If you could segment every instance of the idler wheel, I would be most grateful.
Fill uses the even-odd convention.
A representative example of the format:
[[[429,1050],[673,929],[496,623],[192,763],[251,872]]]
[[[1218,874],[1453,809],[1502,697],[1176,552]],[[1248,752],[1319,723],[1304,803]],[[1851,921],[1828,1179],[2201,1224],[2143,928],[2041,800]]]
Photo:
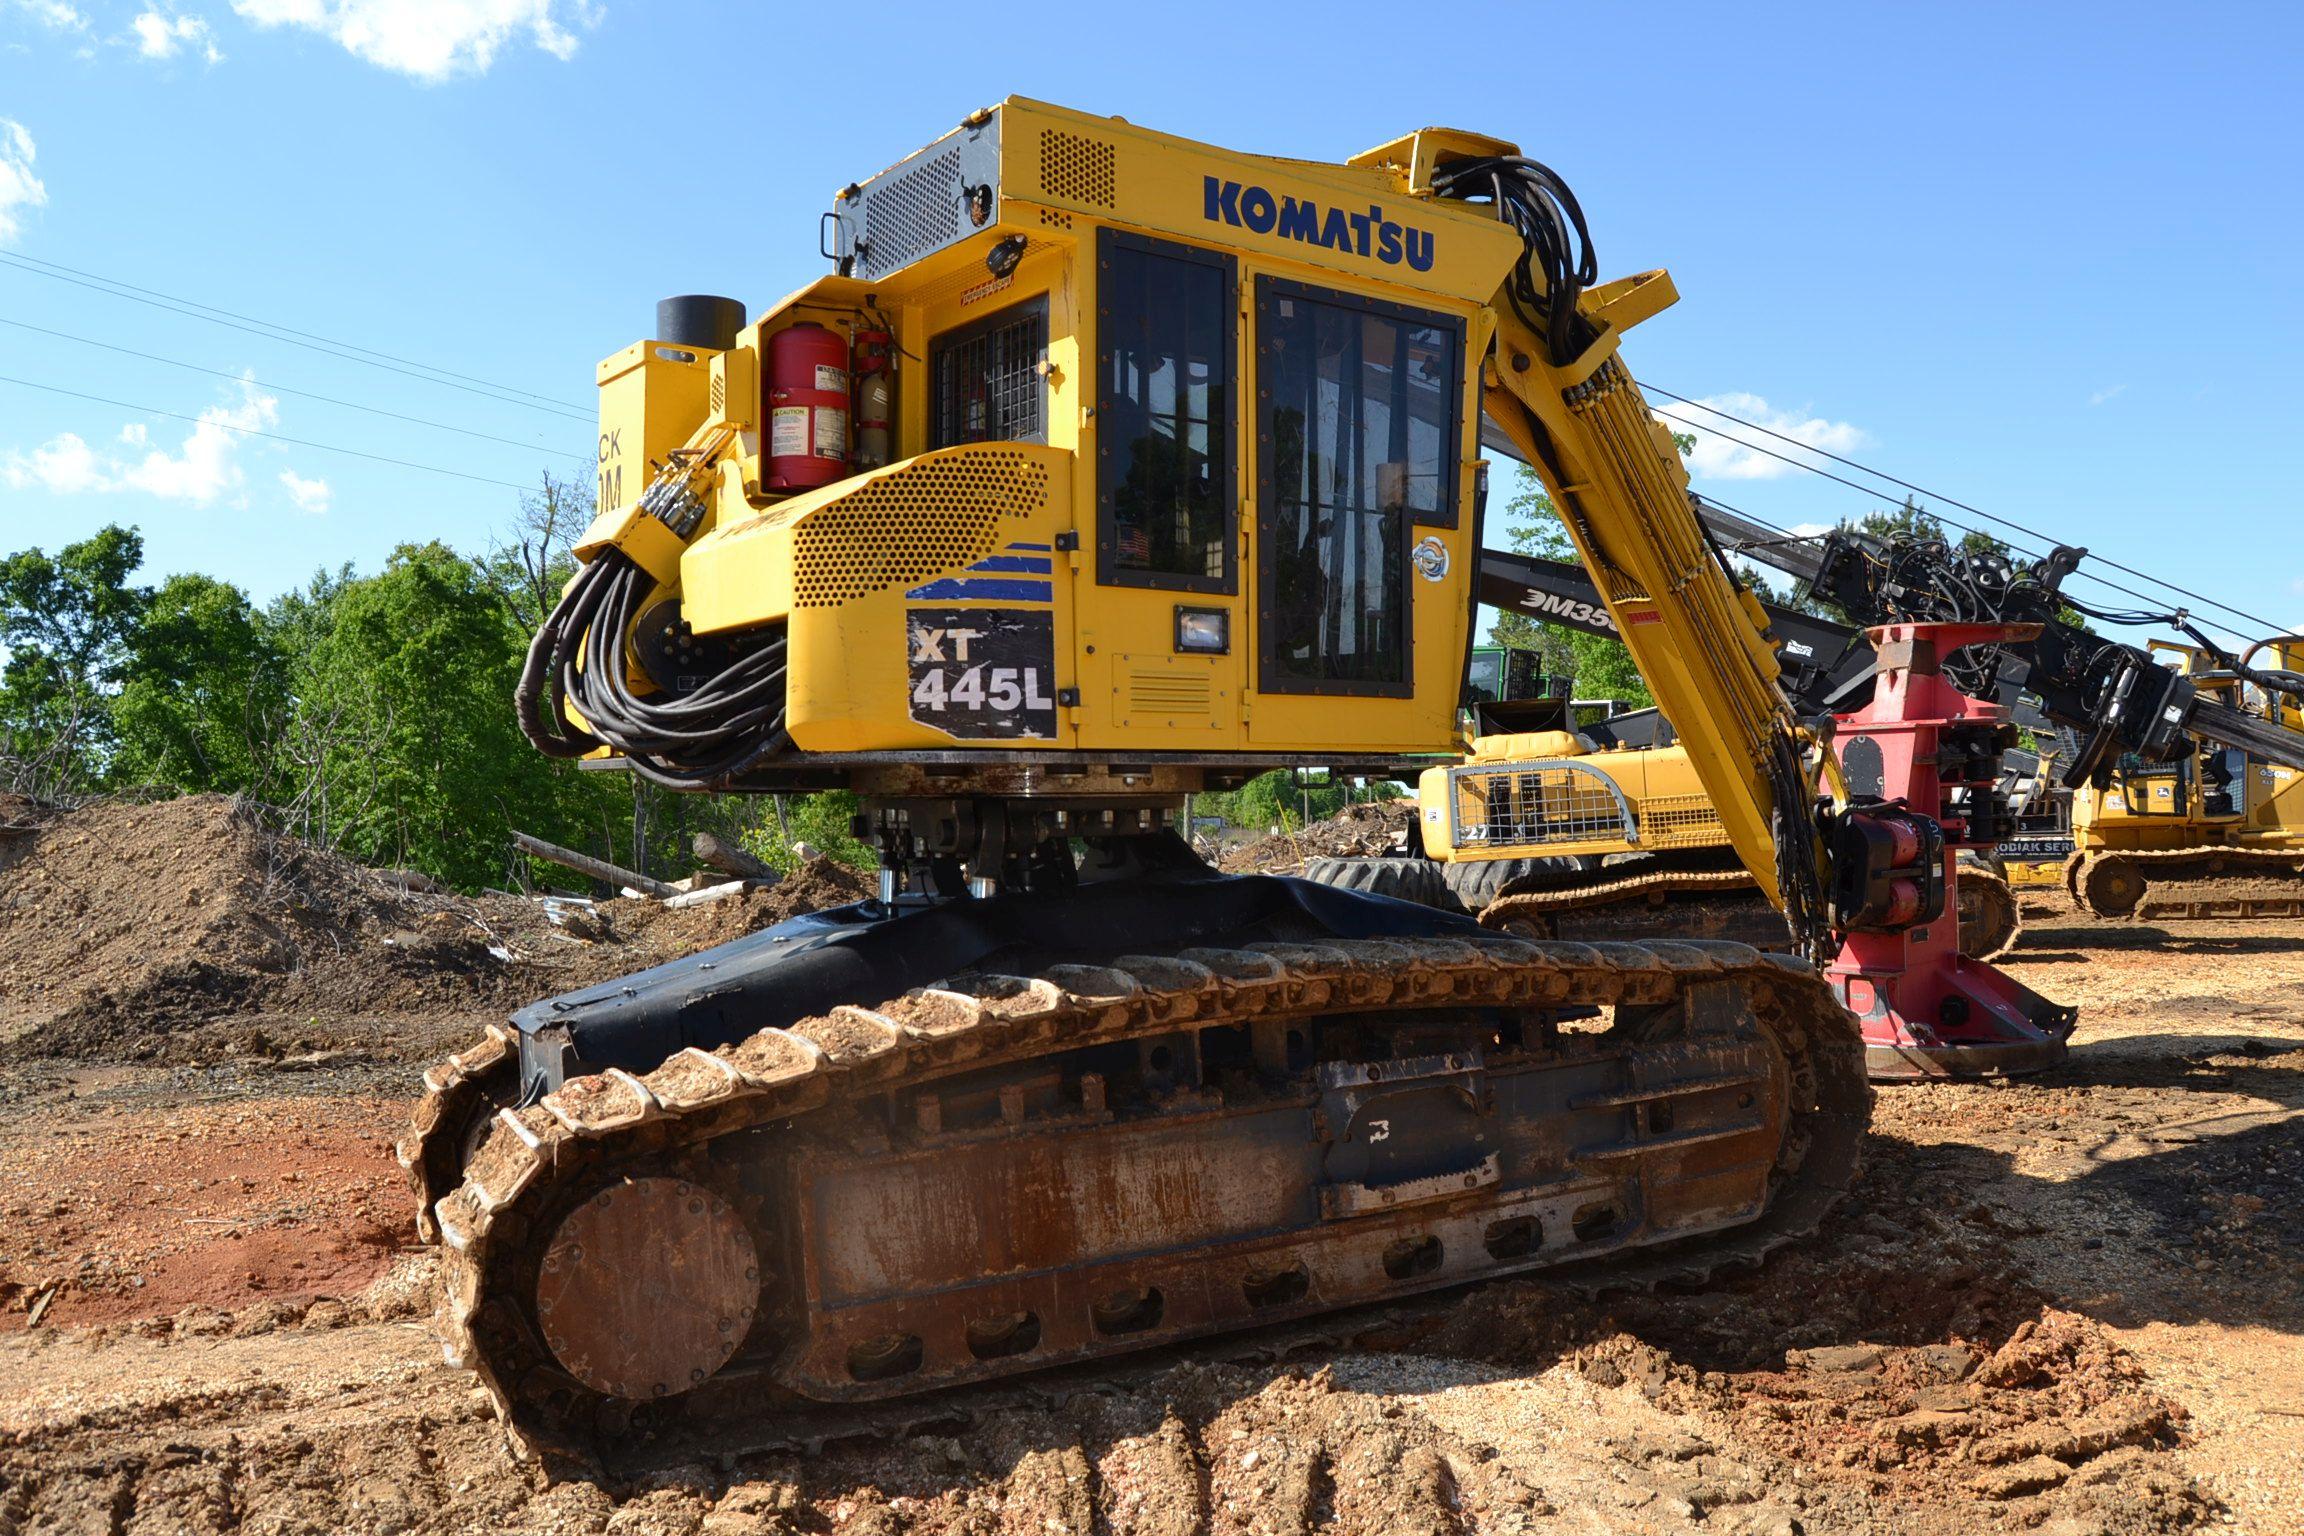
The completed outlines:
[[[1991,875],[1962,870],[1958,887],[1959,952],[1973,959],[1990,961],[2011,948],[2020,926],[2019,909],[2011,887]]]
[[[2146,883],[2141,870],[2132,859],[2114,857],[2093,860],[2081,875],[2084,900],[2090,910],[2100,916],[2111,918],[2125,917],[2133,913],[2145,893]]]
[[[643,1401],[684,1393],[708,1380],[734,1355],[751,1329],[760,1293],[759,1255],[744,1220],[726,1200],[701,1185],[668,1176],[622,1180],[595,1193],[564,1216],[544,1254],[535,1308],[548,1346],[561,1365],[584,1385],[610,1397]]]

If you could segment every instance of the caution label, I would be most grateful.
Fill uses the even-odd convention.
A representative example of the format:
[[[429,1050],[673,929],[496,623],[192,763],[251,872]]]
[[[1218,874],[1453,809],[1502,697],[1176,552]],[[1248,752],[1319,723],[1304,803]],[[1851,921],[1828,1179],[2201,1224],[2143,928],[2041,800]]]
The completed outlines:
[[[777,406],[771,411],[770,452],[774,457],[806,456],[809,452],[810,410],[805,406]]]
[[[960,739],[1053,739],[1056,734],[1053,614],[1044,610],[912,608],[907,615],[908,672],[911,719]]]

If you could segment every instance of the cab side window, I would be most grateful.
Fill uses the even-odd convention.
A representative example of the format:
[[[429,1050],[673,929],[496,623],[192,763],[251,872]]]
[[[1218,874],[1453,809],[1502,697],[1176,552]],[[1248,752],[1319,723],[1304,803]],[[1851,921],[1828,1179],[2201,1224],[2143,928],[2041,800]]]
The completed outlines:
[[[1265,692],[1410,695],[1410,551],[1416,524],[1455,525],[1462,324],[1453,318],[1267,277],[1256,286],[1261,602],[1260,688]]]
[[[930,349],[933,390],[930,428],[932,449],[986,441],[1046,442],[1044,368],[1047,345],[1047,299],[1041,296],[937,336]]]
[[[1230,593],[1236,590],[1234,446],[1231,431],[1235,276],[1229,256],[1106,229],[1099,232],[1096,308],[1097,375],[1095,412],[1099,582],[1195,592]]]

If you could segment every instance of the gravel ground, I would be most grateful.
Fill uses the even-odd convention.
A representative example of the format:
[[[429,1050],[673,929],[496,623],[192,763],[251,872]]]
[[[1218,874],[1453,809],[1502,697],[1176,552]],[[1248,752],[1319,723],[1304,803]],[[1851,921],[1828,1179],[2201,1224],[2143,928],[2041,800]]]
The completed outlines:
[[[429,1262],[412,1248],[389,1140],[415,1069],[342,1048],[169,1065],[18,1058],[0,1074],[0,1532],[363,1531],[1002,1533],[1369,1532],[2105,1533],[2304,1529],[2304,1289],[2293,1215],[2304,1196],[2304,936],[2293,924],[2103,928],[2035,908],[2011,969],[2037,991],[2084,1008],[2071,1065],[2032,1083],[1884,1090],[1864,1182],[1819,1237],[1751,1274],[1685,1294],[1578,1299],[1544,1282],[1501,1282],[1417,1304],[901,1408],[769,1421],[710,1445],[634,1445],[619,1462],[543,1480],[509,1460],[469,1379],[442,1367],[427,1329]]]

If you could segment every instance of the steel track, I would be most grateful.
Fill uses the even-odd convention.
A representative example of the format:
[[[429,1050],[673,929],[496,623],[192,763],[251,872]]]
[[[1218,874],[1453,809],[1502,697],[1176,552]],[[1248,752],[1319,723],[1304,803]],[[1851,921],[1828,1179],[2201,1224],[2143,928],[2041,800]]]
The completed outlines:
[[[2065,887],[2076,908],[2104,920],[2197,919],[2256,920],[2304,917],[2304,852],[2214,846],[2179,849],[2082,851],[2069,856],[2064,869]],[[2116,861],[2128,861],[2145,880],[2145,891],[2127,912],[2108,911],[2089,899],[2089,874]],[[2262,890],[2267,883],[2291,886],[2287,893]]]
[[[448,1255],[442,1322],[449,1359],[477,1370],[519,1448],[584,1457],[640,1419],[662,1430],[791,1411],[810,1386],[775,1328],[791,1325],[791,1303],[767,1295],[811,1256],[765,1278],[756,1336],[714,1388],[643,1405],[611,1400],[573,1380],[544,1343],[533,1292],[557,1214],[606,1177],[696,1174],[731,1137],[797,1138],[898,1090],[1066,1052],[1199,1029],[1354,1013],[1410,1018],[1499,1009],[1574,1014],[1598,1007],[1696,1005],[1690,989],[1726,983],[1774,1068],[1772,1158],[1763,1208],[1742,1226],[1642,1249],[1682,1233],[1627,1233],[1626,1251],[1577,1283],[1594,1290],[1699,1281],[1725,1266],[1752,1264],[1812,1231],[1853,1178],[1871,1097],[1858,1030],[1811,969],[1790,959],[1720,942],[1595,945],[1428,939],[1261,945],[1119,959],[1108,966],[1052,965],[1034,977],[962,977],[871,1009],[847,1008],[711,1052],[687,1049],[643,1077],[615,1071],[575,1080],[528,1109],[488,1111],[510,1092],[514,1051],[502,1031],[433,1070],[401,1154]],[[1643,1105],[1692,1090],[1669,1083],[1675,1048],[1618,1044],[1626,1136],[1597,1155],[1675,1176],[1692,1154],[1667,1133],[1645,1145]],[[1329,1222],[1292,1235],[1297,1250],[1320,1260],[1391,1216]],[[1093,1359],[1241,1324],[1224,1318],[1113,1343]],[[1485,1266],[1497,1275],[1556,1265],[1594,1252],[1572,1247]],[[1359,1293],[1329,1301],[1318,1286],[1295,1315],[1382,1299]],[[1476,1277],[1454,1270],[1395,1286],[1400,1295]],[[976,1377],[1040,1368],[1029,1358],[969,1369]],[[1479,1195],[1453,1199],[1477,1219]],[[927,1372],[922,1389],[960,1378]]]
[[[1723,893],[1749,893],[1757,904],[1757,886],[1748,872],[1740,870],[1656,872],[1593,885],[1505,895],[1476,915],[1482,925],[1498,931],[1548,935],[1554,922],[1564,914],[1593,912],[1623,903],[1657,901],[1668,907]],[[1963,864],[1958,879],[1964,893],[1975,887],[1976,914],[1963,922],[1961,952],[1976,960],[1992,960],[2015,948],[2022,926],[2019,905],[2007,880],[1988,871]],[[1984,919],[1971,949],[1968,927],[1980,917]]]

